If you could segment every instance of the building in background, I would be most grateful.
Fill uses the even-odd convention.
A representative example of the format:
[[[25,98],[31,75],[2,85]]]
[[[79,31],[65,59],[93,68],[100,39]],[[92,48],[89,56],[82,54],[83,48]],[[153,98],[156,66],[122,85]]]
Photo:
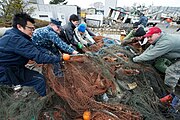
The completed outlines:
[[[110,6],[112,8],[116,8],[117,6],[117,0],[105,0],[104,12],[104,16],[107,17],[109,13],[110,9]]]
[[[22,0],[25,2],[29,2],[35,4],[44,4],[44,0]]]
[[[69,16],[72,14],[75,14],[80,16],[81,12],[81,8],[76,5],[67,5],[51,4],[45,4],[33,3],[28,5],[30,6],[28,7],[32,7],[35,8],[34,13],[33,11],[32,17],[36,18],[37,19],[43,20],[50,21],[50,18],[56,18],[60,20],[61,22],[62,20],[62,25],[66,24],[69,20]],[[39,0],[40,1],[32,0],[30,1],[43,2]]]

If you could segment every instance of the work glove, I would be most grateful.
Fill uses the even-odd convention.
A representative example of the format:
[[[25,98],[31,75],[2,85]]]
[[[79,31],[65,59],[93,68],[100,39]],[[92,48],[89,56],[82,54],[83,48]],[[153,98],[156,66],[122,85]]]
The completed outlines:
[[[135,57],[131,57],[130,59],[132,63],[133,62],[134,64],[133,58]]]
[[[82,49],[83,47],[83,45],[79,42],[78,41],[78,45],[77,45],[79,49]]]
[[[132,57],[135,57],[139,55],[129,46],[124,46],[124,48],[132,53]]]
[[[62,58],[65,62],[66,61],[70,59],[70,55],[65,53],[63,53]]]

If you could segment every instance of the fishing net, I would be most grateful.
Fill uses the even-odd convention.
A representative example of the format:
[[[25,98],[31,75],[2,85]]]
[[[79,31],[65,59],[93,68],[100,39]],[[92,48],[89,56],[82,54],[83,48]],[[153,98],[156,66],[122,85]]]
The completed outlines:
[[[131,109],[131,108],[124,105],[118,104],[115,105],[111,104],[104,103],[96,100],[96,96],[101,95],[106,92],[110,91],[112,95],[116,92],[114,83],[113,78],[114,80],[114,75],[103,65],[100,64],[100,60],[99,62],[95,62],[96,57],[91,57],[94,55],[86,55],[88,56],[74,57],[69,61],[64,63],[65,68],[64,69],[64,78],[57,78],[53,76],[53,74],[51,66],[45,66],[45,72],[46,78],[48,78],[49,83],[48,81],[49,86],[53,88],[57,95],[61,97],[64,101],[66,101],[69,107],[69,109],[67,112],[68,116],[71,116],[71,119],[76,119],[80,118],[82,119],[83,112],[87,110],[90,110],[92,115],[91,119],[97,120],[104,119],[110,119],[114,120],[119,119],[141,119],[140,114]],[[100,67],[104,66],[104,70]]]
[[[26,119],[33,120],[37,119],[40,120],[82,120],[85,111],[90,111],[91,115],[91,120],[139,120],[143,119],[150,120],[150,119],[165,120],[162,110],[164,109],[159,102],[159,99],[166,94],[164,87],[163,81],[155,69],[149,64],[137,64],[132,62],[133,53],[132,53],[124,47],[116,44],[116,41],[108,38],[104,38],[100,41],[100,37],[97,43],[86,50],[92,52],[86,52],[84,55],[72,57],[69,61],[62,62],[64,77],[56,77],[53,73],[53,65],[43,65],[43,73],[47,79],[47,96],[41,100],[35,92],[32,92],[26,96],[15,97],[12,87],[2,86],[0,88],[0,98],[1,102],[0,117],[5,120],[22,120]]]
[[[24,91],[23,94],[21,91],[21,95],[19,95],[15,92],[14,91],[12,87],[6,86],[0,86],[0,116],[1,120],[33,120],[38,119],[39,114],[41,110],[44,106],[46,102],[46,99],[42,100],[39,100],[38,98],[38,94],[37,94],[33,92],[31,93],[27,96],[27,92]]]

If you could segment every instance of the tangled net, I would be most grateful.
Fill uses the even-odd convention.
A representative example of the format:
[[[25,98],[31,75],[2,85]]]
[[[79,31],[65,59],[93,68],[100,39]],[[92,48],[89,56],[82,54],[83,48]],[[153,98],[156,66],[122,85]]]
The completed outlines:
[[[44,70],[45,72],[46,78],[48,78],[48,82],[49,86],[53,88],[57,95],[61,97],[64,101],[66,101],[69,106],[69,109],[67,113],[71,118],[72,119],[82,119],[83,112],[87,110],[91,111],[91,115],[92,115],[91,119],[94,120],[101,120],[103,119],[120,120],[118,119],[127,120],[131,119],[136,120],[141,119],[140,114],[136,112],[130,108],[124,105],[118,104],[112,104],[104,103],[96,101],[96,96],[101,95],[109,90],[114,94],[115,94],[115,87],[112,80],[114,79],[114,78],[113,74],[108,71],[103,71],[98,64],[99,63],[94,62],[93,58],[85,56],[81,57],[74,57],[69,61],[64,63],[65,68],[64,69],[64,78],[56,78],[53,74],[51,66],[47,65]],[[106,69],[105,66],[104,69]],[[68,108],[63,108],[66,109]]]
[[[163,96],[165,92],[162,79],[152,67],[150,64],[136,64],[131,61],[132,53],[119,45],[108,45],[104,47],[104,42],[99,40],[97,44],[87,49],[94,52],[90,53],[87,52],[84,56],[78,56],[72,57],[69,61],[65,61],[63,64],[64,77],[58,77],[54,76],[51,65],[43,65],[43,73],[47,79],[48,95],[43,99],[38,99],[38,95],[36,93],[32,93],[28,96],[15,99],[13,95],[14,93],[11,87],[0,87],[0,98],[1,102],[0,117],[6,120],[30,119],[35,120],[33,119],[43,120],[47,119],[62,120],[82,120],[84,111],[90,111],[91,115],[91,120],[139,120],[143,119],[150,120],[152,119],[163,120],[167,119],[162,114],[158,99]],[[107,38],[103,38],[103,40],[108,40]],[[111,43],[111,41],[107,43]]]

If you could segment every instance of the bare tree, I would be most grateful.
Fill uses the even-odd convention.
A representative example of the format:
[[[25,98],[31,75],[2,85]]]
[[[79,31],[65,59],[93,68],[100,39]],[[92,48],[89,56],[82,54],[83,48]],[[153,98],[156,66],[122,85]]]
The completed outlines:
[[[60,4],[60,3],[64,5],[68,3],[66,0],[52,0],[48,3],[53,4]]]
[[[10,22],[14,14],[21,12],[28,12],[26,13],[31,14],[34,10],[36,8],[31,7],[28,7],[29,3],[27,2],[22,1],[24,0],[0,0],[0,16],[1,16],[0,20],[3,21]]]

